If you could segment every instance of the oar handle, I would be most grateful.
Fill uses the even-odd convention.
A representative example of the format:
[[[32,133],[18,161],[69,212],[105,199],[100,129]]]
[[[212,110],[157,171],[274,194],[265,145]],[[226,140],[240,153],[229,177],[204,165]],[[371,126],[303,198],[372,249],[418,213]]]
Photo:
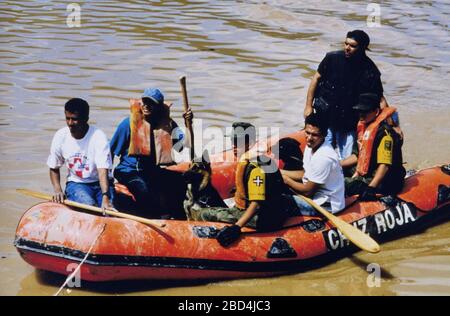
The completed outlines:
[[[105,209],[105,213],[101,208],[81,203],[65,199],[63,202],[66,205],[75,207],[99,213],[103,213],[116,217],[128,219],[140,222],[151,226],[158,227],[164,227],[166,224],[161,224],[145,218],[132,215],[116,211],[106,210]],[[17,191],[21,193],[26,195],[31,196],[45,200],[52,200],[52,196],[44,193],[25,189],[17,189]]]
[[[178,80],[180,80],[180,84],[182,92],[183,97],[184,111],[186,112],[190,109],[188,101],[187,91],[186,82],[186,78],[187,77],[183,76]],[[190,156],[191,160],[193,160],[195,156],[194,143],[194,137],[192,125],[190,121],[186,120],[185,119],[185,124],[189,132],[190,138]]]
[[[183,100],[184,110],[188,112],[189,106],[187,94],[186,79],[186,78],[187,77],[183,76],[179,78],[180,82],[180,83],[182,91]]]
[[[64,204],[75,207],[80,208],[99,213],[104,213],[111,216],[119,217],[137,221],[146,224],[153,226],[162,227],[166,226],[161,224],[160,224],[148,219],[116,211],[106,210],[105,209],[105,213],[101,208],[89,205],[84,204],[69,200],[65,199]]]

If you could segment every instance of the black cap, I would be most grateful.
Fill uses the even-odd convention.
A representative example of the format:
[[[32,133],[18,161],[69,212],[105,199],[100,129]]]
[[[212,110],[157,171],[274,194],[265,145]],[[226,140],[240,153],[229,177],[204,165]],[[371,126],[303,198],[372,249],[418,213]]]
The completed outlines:
[[[276,144],[271,147],[271,150],[275,157],[281,160],[285,163],[285,167],[282,169],[289,170],[297,170],[297,169],[301,170],[303,166],[303,155],[300,148],[300,142],[293,138],[287,137],[288,138],[283,138],[279,140]]]
[[[379,95],[372,93],[364,93],[359,96],[359,98],[358,103],[352,108],[359,111],[371,111],[376,109],[380,107],[380,101],[381,99]]]
[[[232,125],[232,132],[230,136],[234,139],[241,138],[245,137],[246,136],[250,138],[248,139],[254,140],[256,137],[256,131],[255,127],[251,124],[247,122],[234,122]]]

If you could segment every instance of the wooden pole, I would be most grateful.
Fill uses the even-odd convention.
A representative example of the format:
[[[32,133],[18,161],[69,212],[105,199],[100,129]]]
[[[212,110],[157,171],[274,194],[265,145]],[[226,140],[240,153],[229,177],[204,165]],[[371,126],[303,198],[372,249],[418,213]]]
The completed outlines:
[[[186,84],[186,78],[187,77],[184,76],[180,77],[180,83],[182,91],[184,107],[184,111],[186,112],[190,109],[188,101],[187,91]],[[189,132],[190,140],[190,157],[191,161],[193,160],[195,156],[194,143],[194,135],[192,125],[189,121],[185,120],[185,124]]]
[[[164,227],[166,224],[161,224],[151,220],[141,217],[136,216],[129,214],[124,213],[117,211],[107,210],[106,209],[104,213],[101,208],[81,203],[80,203],[65,199],[63,202],[66,205],[76,207],[82,209],[88,210],[94,212],[105,214],[116,217],[128,219],[132,220],[148,225],[155,227]],[[43,193],[26,189],[17,189],[17,191],[23,194],[41,199],[47,200],[51,201],[53,196]]]

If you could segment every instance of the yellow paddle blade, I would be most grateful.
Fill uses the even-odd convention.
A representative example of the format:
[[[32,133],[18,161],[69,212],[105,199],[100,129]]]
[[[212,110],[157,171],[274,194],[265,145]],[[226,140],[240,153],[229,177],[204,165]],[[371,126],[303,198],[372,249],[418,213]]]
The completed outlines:
[[[52,200],[52,196],[51,195],[39,192],[26,189],[16,189],[16,191],[22,194],[32,196],[41,199],[48,200]]]
[[[364,233],[352,225],[344,221],[318,205],[312,200],[302,195],[297,195],[300,197],[313,207],[320,213],[324,216],[352,242],[357,246],[362,249],[371,253],[377,253],[381,250],[379,244],[368,235]]]
[[[352,242],[358,247],[371,253],[377,253],[380,251],[380,247],[378,243],[374,240],[367,234],[364,233],[356,227],[329,213],[329,214],[333,216],[333,220],[329,219],[342,233],[344,235]]]

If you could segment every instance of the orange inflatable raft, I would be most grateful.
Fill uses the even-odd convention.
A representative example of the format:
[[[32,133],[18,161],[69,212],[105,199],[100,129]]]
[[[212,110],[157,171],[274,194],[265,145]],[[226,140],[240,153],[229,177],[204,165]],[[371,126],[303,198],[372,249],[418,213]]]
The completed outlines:
[[[173,220],[154,220],[166,226],[159,228],[151,227],[131,220],[91,215],[60,204],[46,202],[35,205],[25,212],[18,225],[15,238],[15,246],[24,260],[36,268],[67,275],[73,271],[73,263],[79,263],[85,258],[80,274],[82,279],[92,281],[128,280],[133,279],[173,279],[182,280],[260,277],[296,272],[331,262],[356,249],[331,223],[320,217],[306,217],[302,216],[290,218],[283,228],[276,231],[261,233],[244,227],[242,236],[236,243],[226,248],[220,246],[215,238],[217,231],[226,224],[213,222],[200,222]],[[426,225],[448,219],[450,204],[450,165],[444,165],[418,171],[407,176],[403,190],[397,197],[371,202],[359,202],[353,197],[347,199],[347,208],[337,215],[345,221],[351,223],[370,235],[379,242],[417,231],[419,225]],[[219,162],[216,156],[212,163],[213,173],[213,184],[225,199],[234,182],[234,163]],[[290,135],[304,143],[304,135],[300,132]],[[182,171],[186,165],[175,166]]]

